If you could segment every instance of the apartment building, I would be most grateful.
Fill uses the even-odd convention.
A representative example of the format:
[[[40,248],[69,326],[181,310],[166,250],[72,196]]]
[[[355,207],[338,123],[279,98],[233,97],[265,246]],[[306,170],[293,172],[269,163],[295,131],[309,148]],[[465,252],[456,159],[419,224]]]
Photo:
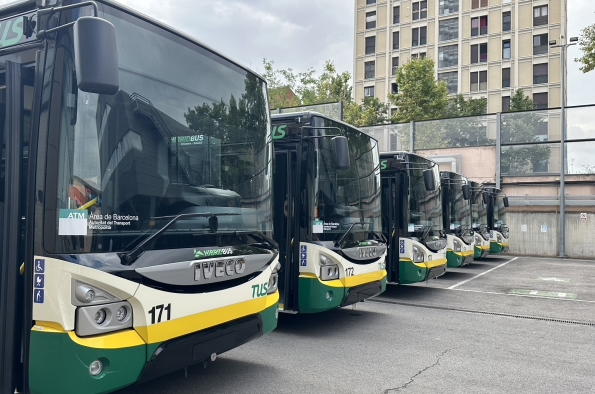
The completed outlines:
[[[510,103],[510,97],[515,89],[522,88],[528,96],[532,97],[538,109],[561,107],[561,62],[560,49],[549,47],[549,41],[566,42],[566,0],[355,0],[355,29],[354,90],[356,102],[360,102],[366,96],[378,97],[381,101],[388,102],[387,95],[398,90],[394,77],[399,66],[417,57],[430,57],[436,62],[436,78],[446,81],[450,94],[462,93],[467,97],[488,99],[488,113],[506,111]]]

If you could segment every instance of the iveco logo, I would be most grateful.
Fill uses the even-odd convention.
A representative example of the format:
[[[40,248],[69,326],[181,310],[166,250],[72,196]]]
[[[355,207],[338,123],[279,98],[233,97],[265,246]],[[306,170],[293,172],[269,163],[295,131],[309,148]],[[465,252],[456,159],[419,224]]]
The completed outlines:
[[[246,261],[242,258],[238,259],[234,259],[215,261],[208,261],[196,263],[194,266],[194,280],[198,282],[201,278],[210,279],[213,275],[218,278],[226,276],[232,276],[238,274],[242,274],[246,268]]]
[[[376,257],[377,253],[376,247],[365,247],[363,248],[359,248],[359,257],[363,259]]]

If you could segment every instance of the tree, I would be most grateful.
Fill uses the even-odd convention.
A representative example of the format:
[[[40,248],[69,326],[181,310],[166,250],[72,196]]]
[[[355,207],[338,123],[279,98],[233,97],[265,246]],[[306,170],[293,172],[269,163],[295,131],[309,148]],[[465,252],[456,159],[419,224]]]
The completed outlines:
[[[580,69],[584,74],[595,69],[595,24],[594,24],[581,30],[581,35],[579,40],[579,44],[583,54],[583,56],[574,60],[583,64],[583,65]]]
[[[370,126],[387,123],[389,106],[383,103],[377,97],[365,97],[362,101],[362,105],[359,105],[354,102],[349,102],[345,104],[344,113],[344,121],[356,127],[361,127]]]
[[[444,129],[444,147],[462,147],[488,145],[494,141],[488,138],[487,131],[487,119],[480,115],[485,115],[487,110],[487,99],[483,97],[478,99],[470,98],[466,99],[461,93],[452,100],[448,109],[448,117],[451,119],[446,119],[441,123]]]
[[[332,60],[326,61],[321,74],[317,76],[315,70],[311,68],[304,72],[296,73],[293,69],[281,70],[274,69],[274,62],[263,59],[265,71],[264,76],[267,82],[271,108],[284,108],[302,105],[310,105],[342,101],[347,103],[352,101],[351,73],[346,72],[338,73]]]
[[[550,156],[550,146],[543,144],[519,145],[534,142],[539,142],[539,132],[548,125],[543,114],[536,112],[531,112],[534,108],[534,102],[525,95],[523,89],[518,89],[511,98],[510,113],[502,114],[501,133],[501,143],[504,145],[501,152],[501,163],[502,173],[510,175],[520,175],[530,172],[546,172]]]
[[[424,59],[415,59],[408,63],[398,69],[395,81],[399,89],[398,93],[389,95],[390,102],[399,108],[392,117],[393,123],[404,123],[412,121],[417,121],[442,118],[447,111],[449,102],[447,86],[444,81],[437,81],[434,76],[434,70],[435,64],[433,60],[426,58]]]

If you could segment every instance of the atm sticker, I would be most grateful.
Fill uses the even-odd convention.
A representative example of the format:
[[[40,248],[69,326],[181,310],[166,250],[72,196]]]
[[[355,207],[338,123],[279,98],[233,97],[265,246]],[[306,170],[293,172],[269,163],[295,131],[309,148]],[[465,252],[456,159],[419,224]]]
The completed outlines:
[[[312,232],[315,233],[323,233],[324,229],[324,224],[322,220],[315,220],[313,221]]]

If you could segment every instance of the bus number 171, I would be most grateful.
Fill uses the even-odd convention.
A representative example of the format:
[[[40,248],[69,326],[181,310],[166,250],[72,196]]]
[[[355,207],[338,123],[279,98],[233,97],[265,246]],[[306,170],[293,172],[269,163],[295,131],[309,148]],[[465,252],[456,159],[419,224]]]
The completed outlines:
[[[150,309],[148,312],[151,316],[151,324],[160,323],[162,320],[162,316],[164,309],[167,313],[165,321],[169,321],[171,318],[171,303],[166,306],[162,305],[158,305]]]

